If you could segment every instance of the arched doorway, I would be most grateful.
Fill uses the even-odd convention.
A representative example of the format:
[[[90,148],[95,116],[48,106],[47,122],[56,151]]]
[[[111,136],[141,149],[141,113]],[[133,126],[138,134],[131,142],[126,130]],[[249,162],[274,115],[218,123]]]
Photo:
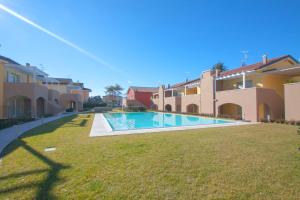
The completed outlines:
[[[165,107],[165,109],[167,112],[171,112],[172,110],[172,106],[169,104],[168,103]]]
[[[261,104],[260,104],[258,108],[259,108],[259,120],[269,120],[273,119],[273,118],[270,107],[267,104],[263,103]]]
[[[219,106],[219,116],[222,117],[227,117],[237,119],[242,119],[243,117],[242,107],[240,105],[231,103],[225,103],[227,104],[222,104],[224,105]]]
[[[15,96],[8,99],[7,113],[7,117],[10,118],[31,118],[32,111],[31,106],[31,99],[28,98],[23,96]]]
[[[199,107],[195,104],[191,104],[187,105],[187,109],[186,107],[188,113],[193,113],[194,114],[199,113]]]
[[[45,116],[45,99],[41,97],[39,97],[36,101],[36,105],[37,117],[39,118]]]
[[[76,102],[74,101],[70,101],[68,104],[68,109],[71,111],[76,111],[77,107]]]

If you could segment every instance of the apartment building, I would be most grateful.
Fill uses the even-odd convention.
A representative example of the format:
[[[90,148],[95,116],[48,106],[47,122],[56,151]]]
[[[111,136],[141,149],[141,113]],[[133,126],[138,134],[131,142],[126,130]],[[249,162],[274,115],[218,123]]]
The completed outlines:
[[[298,61],[289,55],[284,55],[276,58],[268,59],[267,56],[263,56],[262,60],[254,64],[243,66],[232,70],[221,72],[208,70],[202,73],[201,77],[197,79],[165,88],[164,86],[161,86],[158,93],[153,94],[152,99],[155,109],[163,111],[181,112],[203,114],[211,114],[215,116],[227,116],[252,121],[259,121],[263,119],[275,120],[276,119],[300,120],[300,66]]]
[[[72,82],[66,84],[59,80],[50,77],[44,72],[36,67],[26,64],[25,66],[3,56],[0,56],[0,119],[15,118],[39,118],[49,114],[53,115],[64,111],[69,108],[73,108],[75,112],[82,110],[82,105],[86,97],[86,96],[90,90],[82,87],[72,88],[72,87],[77,85]],[[82,94],[77,94],[77,92],[82,90]]]
[[[102,96],[102,98],[103,102],[107,104],[107,106],[112,107],[120,107],[122,106],[122,102],[123,98],[122,96],[106,95],[104,96]]]
[[[123,102],[122,103],[123,107],[143,107],[150,108],[153,106],[151,98],[154,92],[155,94],[158,90],[158,88],[154,87],[143,87],[131,86],[127,91],[127,93],[126,98],[123,98]]]

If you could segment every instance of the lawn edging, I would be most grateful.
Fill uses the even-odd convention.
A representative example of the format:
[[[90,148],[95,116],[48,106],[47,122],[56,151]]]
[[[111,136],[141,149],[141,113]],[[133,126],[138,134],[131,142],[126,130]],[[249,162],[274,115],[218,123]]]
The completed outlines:
[[[9,128],[4,129],[0,131],[0,159],[4,149],[12,142],[28,131],[32,129],[40,126],[57,120],[62,118],[78,114],[76,113],[64,113],[66,114],[61,114],[56,116],[45,118],[17,125],[15,125]]]

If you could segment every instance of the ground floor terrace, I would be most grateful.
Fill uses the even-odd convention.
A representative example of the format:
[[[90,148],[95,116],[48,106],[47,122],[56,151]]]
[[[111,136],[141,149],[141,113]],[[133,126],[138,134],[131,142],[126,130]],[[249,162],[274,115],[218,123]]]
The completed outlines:
[[[161,103],[159,99],[152,99],[153,103],[153,107],[151,107],[155,110],[157,110],[169,112],[186,113],[197,114],[201,113],[201,108],[200,110],[201,105],[201,101],[200,98],[201,98],[200,94],[190,94],[192,95],[180,96],[175,96],[165,97],[163,103]],[[163,108],[164,109],[159,109],[159,107]],[[159,104],[162,104],[162,106],[159,106]]]
[[[222,91],[216,92],[216,104],[215,102],[216,110],[216,115],[222,117],[229,117],[238,119],[242,119],[252,121],[259,121],[267,119],[267,120],[284,119],[284,99],[275,92],[274,90],[265,88],[257,88],[249,88],[232,90]]]
[[[34,83],[5,83],[4,86],[3,105],[0,105],[0,119],[27,118],[39,118],[43,117],[47,115],[54,115],[66,111],[66,109],[71,109],[74,111],[82,111],[83,104],[78,94],[61,94],[57,91],[53,90],[50,90],[44,86]]]
[[[3,153],[0,165],[0,199],[63,199],[67,197],[71,199],[212,199],[297,199],[300,195],[300,168],[299,137],[296,126],[276,124],[260,124],[245,126],[214,128],[147,134],[128,135],[108,137],[89,137],[90,130],[93,120],[93,114],[85,114],[76,116],[71,116],[40,127],[30,131],[7,147]],[[48,147],[52,147],[52,151],[44,151]]]

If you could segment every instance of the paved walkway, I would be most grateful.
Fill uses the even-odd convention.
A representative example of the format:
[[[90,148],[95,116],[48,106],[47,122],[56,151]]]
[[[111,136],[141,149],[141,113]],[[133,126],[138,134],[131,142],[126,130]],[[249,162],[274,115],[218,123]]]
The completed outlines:
[[[69,113],[67,114],[63,114],[51,117],[41,119],[14,126],[0,131],[0,155],[6,146],[19,137],[24,133],[30,130],[39,126],[56,120],[65,117],[70,116],[76,114],[74,113]]]

